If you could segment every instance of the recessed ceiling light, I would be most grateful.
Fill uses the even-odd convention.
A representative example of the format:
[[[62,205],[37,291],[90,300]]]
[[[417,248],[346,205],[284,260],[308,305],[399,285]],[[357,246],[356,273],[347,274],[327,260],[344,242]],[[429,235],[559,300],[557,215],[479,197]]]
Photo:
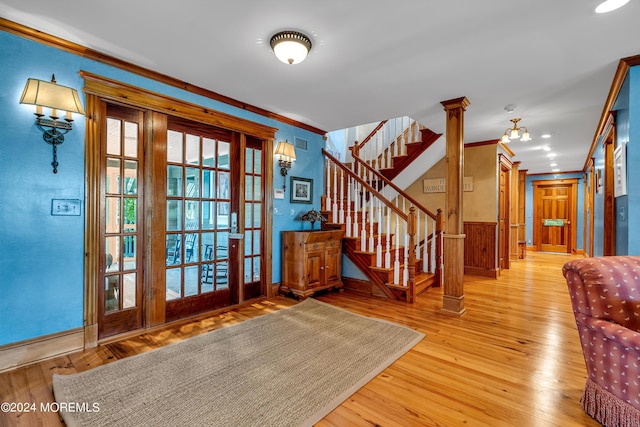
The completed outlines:
[[[547,133],[543,134],[542,133],[541,138],[542,138],[546,139],[551,138],[551,134]]]
[[[547,157],[552,158],[556,157],[556,154],[554,153],[549,153],[548,152]]]
[[[605,13],[613,11],[623,6],[629,2],[629,0],[607,0],[602,3],[596,7],[595,12],[598,13]]]
[[[548,152],[552,150],[551,149],[549,146],[543,146],[543,150]]]
[[[557,166],[557,163],[551,163],[550,166],[553,167]]]
[[[558,172],[561,170],[559,169],[555,168],[557,169],[553,169],[552,172]]]

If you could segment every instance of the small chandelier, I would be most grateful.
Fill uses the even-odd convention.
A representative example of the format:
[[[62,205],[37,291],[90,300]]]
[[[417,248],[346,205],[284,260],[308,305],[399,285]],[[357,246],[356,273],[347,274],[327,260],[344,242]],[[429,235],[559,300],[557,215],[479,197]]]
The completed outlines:
[[[284,31],[277,33],[271,37],[270,44],[277,58],[284,63],[295,64],[302,62],[306,57],[311,49],[312,45],[311,41],[308,36],[296,31]]]
[[[505,144],[509,142],[514,139],[520,139],[523,143],[531,140],[530,134],[525,126],[518,127],[517,124],[522,118],[515,118],[509,120],[514,123],[512,128],[506,128],[505,132],[500,140],[501,143]],[[524,131],[521,137],[519,131]]]

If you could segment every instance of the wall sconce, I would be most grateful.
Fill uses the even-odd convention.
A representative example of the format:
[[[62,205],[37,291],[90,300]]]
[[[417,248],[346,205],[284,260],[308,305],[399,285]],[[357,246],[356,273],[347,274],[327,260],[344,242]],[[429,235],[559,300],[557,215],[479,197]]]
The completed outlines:
[[[283,190],[286,190],[286,177],[288,172],[292,165],[292,162],[296,160],[295,150],[293,145],[289,143],[288,144],[288,140],[284,142],[279,141],[276,147],[275,154],[277,156],[279,156],[279,160],[280,172],[283,177],[284,184],[283,185]]]
[[[53,173],[57,173],[58,162],[57,161],[57,146],[64,142],[64,135],[72,130],[72,113],[85,114],[77,91],[72,88],[56,84],[55,76],[53,74],[50,82],[29,78],[26,84],[20,100],[20,104],[31,104],[36,106],[36,125],[43,133],[43,137],[44,141],[53,146]],[[52,108],[48,119],[43,116],[42,107]],[[59,111],[66,112],[64,121],[60,120]]]

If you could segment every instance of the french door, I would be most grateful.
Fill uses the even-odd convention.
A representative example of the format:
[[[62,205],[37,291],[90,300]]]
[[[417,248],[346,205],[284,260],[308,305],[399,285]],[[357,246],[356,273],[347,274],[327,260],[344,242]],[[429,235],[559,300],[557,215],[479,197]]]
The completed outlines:
[[[100,201],[101,205],[99,222],[100,240],[98,302],[99,336],[103,337],[140,328],[143,324],[142,299],[143,283],[142,264],[142,233],[144,229],[144,218],[141,214],[144,185],[141,178],[144,165],[142,129],[143,115],[140,111],[109,105],[107,109],[107,114],[101,146]]]
[[[238,303],[244,299],[266,294],[264,278],[264,141],[235,132],[162,114],[107,104],[100,158],[102,181],[100,191],[100,257],[98,299],[98,334],[100,338],[171,321]]]

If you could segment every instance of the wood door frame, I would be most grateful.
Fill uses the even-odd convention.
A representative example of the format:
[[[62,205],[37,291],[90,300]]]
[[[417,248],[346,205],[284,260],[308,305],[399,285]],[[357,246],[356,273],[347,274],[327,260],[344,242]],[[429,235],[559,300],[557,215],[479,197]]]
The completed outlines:
[[[539,252],[541,245],[541,238],[538,225],[540,221],[538,210],[539,204],[537,193],[540,187],[570,187],[569,195],[570,199],[570,238],[567,244],[567,253],[575,253],[577,232],[577,196],[578,178],[571,179],[545,180],[534,181],[533,198],[533,245]]]
[[[161,137],[159,132],[154,132],[159,125],[153,113],[158,113],[175,116],[244,134],[250,135],[263,140],[265,153],[273,153],[273,143],[277,129],[224,113],[114,80],[83,71],[79,71],[84,80],[84,92],[86,96],[85,173],[86,191],[85,234],[84,299],[84,348],[96,347],[98,343],[98,289],[100,285],[98,276],[100,243],[98,237],[99,222],[100,154],[100,145],[102,126],[106,116],[106,106],[108,102],[145,110],[145,151],[144,156],[151,155],[147,162],[161,161],[153,148],[154,144],[146,144]],[[164,323],[164,310],[160,309],[159,304],[152,305],[154,289],[150,273],[145,279],[142,304],[145,308],[144,320],[147,327]],[[272,284],[272,221],[264,221],[264,277],[267,296],[273,296],[273,290],[278,288]],[[273,197],[271,189],[273,185],[273,161],[264,161],[264,206],[265,212],[270,212],[273,205]],[[145,268],[150,267],[148,261],[151,257],[144,254]],[[145,210],[153,205],[145,202]]]
[[[603,256],[611,256],[616,254],[616,222],[615,199],[615,192],[614,188],[615,182],[614,157],[614,148],[616,139],[615,118],[615,112],[611,112],[607,119],[603,133],[604,171],[604,183],[603,187],[604,193],[603,197],[604,201],[603,224]]]
[[[511,219],[510,215],[511,211],[511,197],[512,173],[513,165],[512,161],[502,154],[499,154],[499,167],[498,171],[499,175],[505,172],[505,183],[504,200],[500,200],[502,194],[500,191],[500,176],[498,176],[498,213],[497,217],[498,221],[498,234],[497,257],[499,269],[509,269],[511,260],[510,257],[510,245]],[[504,238],[501,238],[500,229],[501,214],[500,209],[501,203],[504,203],[505,210],[504,225]],[[501,264],[501,252],[503,255],[503,264]]]

